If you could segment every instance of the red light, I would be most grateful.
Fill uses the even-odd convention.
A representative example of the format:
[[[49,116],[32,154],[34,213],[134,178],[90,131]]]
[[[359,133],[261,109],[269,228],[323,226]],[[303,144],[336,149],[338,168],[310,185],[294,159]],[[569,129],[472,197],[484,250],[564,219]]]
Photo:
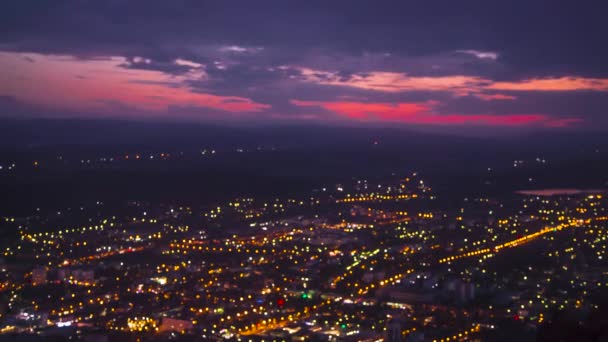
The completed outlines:
[[[517,315],[514,315],[513,318],[513,319],[517,321],[521,318]]]
[[[280,307],[282,307],[285,303],[285,302],[284,298],[279,298],[277,301],[277,305]]]

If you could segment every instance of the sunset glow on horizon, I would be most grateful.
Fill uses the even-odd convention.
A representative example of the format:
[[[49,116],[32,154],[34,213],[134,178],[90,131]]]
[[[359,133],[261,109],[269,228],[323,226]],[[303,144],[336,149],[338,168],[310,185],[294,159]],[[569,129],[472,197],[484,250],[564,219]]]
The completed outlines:
[[[2,71],[0,86],[0,107],[6,117],[80,117],[85,118],[176,119],[199,122],[265,123],[314,122],[322,124],[425,126],[454,126],[457,131],[470,126],[577,130],[601,126],[608,120],[603,108],[608,104],[608,71],[594,55],[581,55],[584,39],[555,41],[544,34],[529,41],[507,21],[499,20],[483,29],[471,27],[461,19],[478,12],[480,18],[494,12],[494,7],[470,7],[462,17],[433,7],[395,6],[406,16],[398,20],[381,9],[372,9],[362,4],[330,5],[321,11],[313,4],[301,6],[301,12],[278,4],[275,15],[255,6],[222,7],[184,10],[147,2],[145,12],[130,4],[75,6],[48,8],[23,6],[21,22],[8,21],[7,33],[0,37],[0,67]],[[112,21],[100,19],[94,31],[84,24],[99,11],[107,11],[117,18]],[[543,27],[559,34],[574,30],[548,20]],[[375,10],[387,21],[380,25],[367,22]],[[338,20],[344,14],[360,19],[361,26]],[[179,11],[180,21],[166,20],[165,11]],[[32,29],[36,20],[55,29],[48,31]],[[546,11],[544,7],[531,7],[529,16]],[[512,14],[514,20],[527,13]],[[214,19],[200,20],[210,13]]]

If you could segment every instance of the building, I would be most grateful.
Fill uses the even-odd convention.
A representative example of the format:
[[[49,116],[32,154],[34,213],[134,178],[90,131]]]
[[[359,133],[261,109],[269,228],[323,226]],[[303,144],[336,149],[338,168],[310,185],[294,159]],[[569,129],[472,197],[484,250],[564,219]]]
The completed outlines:
[[[398,342],[402,341],[402,338],[403,324],[402,320],[394,318],[389,321],[387,327],[386,333],[386,337],[385,341],[388,342]]]
[[[46,267],[37,267],[32,270],[32,284],[35,285],[41,285],[46,284],[47,280],[47,275],[48,271]]]
[[[92,283],[94,280],[94,271],[91,269],[58,269],[57,277],[61,280],[66,282],[71,281]]]
[[[159,332],[178,332],[180,333],[191,330],[193,326],[192,322],[188,320],[184,320],[171,318],[163,318],[161,324],[159,328]]]
[[[475,285],[471,283],[468,283],[462,282],[458,284],[457,288],[457,292],[459,301],[464,302],[466,302],[474,300],[475,296]]]

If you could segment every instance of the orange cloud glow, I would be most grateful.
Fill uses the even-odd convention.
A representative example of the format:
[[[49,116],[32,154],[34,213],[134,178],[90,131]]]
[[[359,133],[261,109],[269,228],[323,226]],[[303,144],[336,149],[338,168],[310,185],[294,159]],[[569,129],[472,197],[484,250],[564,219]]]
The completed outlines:
[[[369,90],[385,92],[430,91],[441,91],[451,93],[456,96],[465,96],[470,95],[478,97],[484,100],[515,100],[514,96],[502,94],[487,94],[486,91],[575,91],[579,90],[598,91],[608,91],[608,79],[575,77],[541,78],[510,82],[495,82],[489,79],[475,76],[455,75],[451,76],[421,77],[411,77],[404,73],[390,72],[371,72],[360,75],[356,74],[346,78],[341,77],[338,73],[334,72],[316,70],[305,68],[298,68],[304,81],[325,85],[344,86]]]
[[[473,95],[483,100],[489,101],[494,100],[515,100],[516,98],[515,96],[502,94],[495,94],[478,93]]]
[[[336,73],[324,71],[319,71],[300,67],[300,71],[305,81],[328,85],[350,86],[356,88],[386,92],[419,91],[446,91],[456,93],[465,94],[489,81],[479,77],[458,75],[454,76],[424,77],[410,77],[403,73],[387,72],[373,72],[362,75],[353,75],[347,79],[343,79]]]
[[[607,79],[572,77],[562,77],[558,78],[530,79],[514,82],[496,82],[487,87],[486,89],[516,91],[575,91],[579,90],[602,91],[608,91],[608,79]]]

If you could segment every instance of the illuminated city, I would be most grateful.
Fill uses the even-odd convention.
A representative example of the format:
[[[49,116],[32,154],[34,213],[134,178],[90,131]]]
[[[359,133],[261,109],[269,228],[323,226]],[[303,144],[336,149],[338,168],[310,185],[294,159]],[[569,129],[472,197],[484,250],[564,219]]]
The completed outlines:
[[[606,6],[599,3],[540,1],[316,1],[67,0],[45,1],[16,0],[0,3],[0,342],[318,341],[347,342],[448,342],[479,341],[608,342],[608,60]]]
[[[212,340],[307,340],[311,339],[382,340],[397,331],[405,341],[427,340],[440,341],[491,338],[497,329],[509,328],[526,336],[557,310],[597,310],[594,298],[608,286],[608,275],[605,271],[607,203],[603,192],[555,190],[512,194],[509,207],[496,198],[464,198],[456,209],[445,210],[437,202],[439,195],[420,173],[413,172],[377,181],[358,179],[313,191],[298,198],[238,198],[201,207],[170,205],[154,206],[147,203],[131,202],[117,215],[106,214],[105,204],[69,209],[65,212],[25,217],[3,217],[3,225],[17,231],[14,241],[3,240],[2,293],[5,298],[2,333],[43,333],[72,326],[76,334],[102,333],[113,338],[165,338],[183,335]],[[68,227],[53,225],[75,215],[81,222]]]

